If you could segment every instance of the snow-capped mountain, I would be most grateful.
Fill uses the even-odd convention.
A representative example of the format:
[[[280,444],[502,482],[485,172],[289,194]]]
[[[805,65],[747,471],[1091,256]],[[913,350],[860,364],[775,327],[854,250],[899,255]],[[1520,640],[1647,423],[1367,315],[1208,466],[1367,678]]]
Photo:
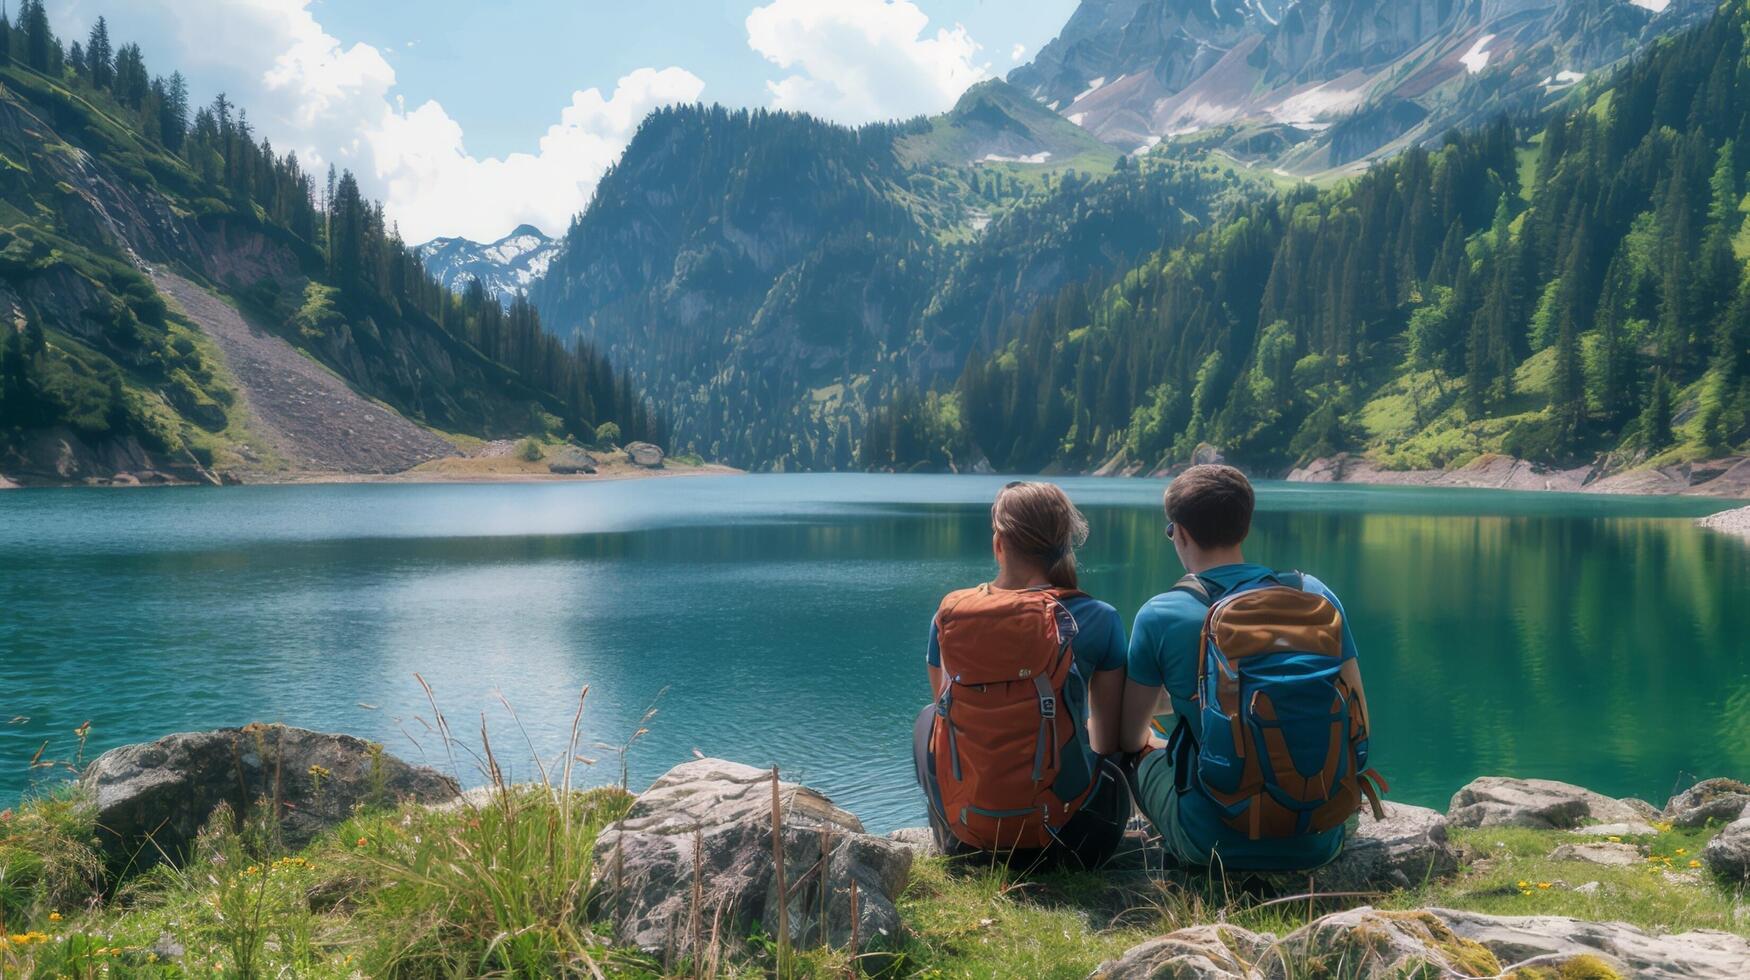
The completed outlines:
[[[1655,38],[1711,15],[1716,0],[1083,0],[1059,36],[1007,77],[1011,84],[1114,146],[1130,152],[1188,133],[1208,133],[1207,142],[1247,161],[1267,161],[1299,174],[1321,171],[1377,156],[1497,114],[1529,108],[1636,51]]]
[[[418,253],[428,271],[446,286],[459,291],[465,288],[470,280],[478,279],[487,291],[508,306],[516,294],[527,291],[535,281],[544,276],[553,258],[562,246],[562,241],[550,238],[532,226],[523,224],[503,238],[489,244],[481,244],[465,238],[438,238],[419,246]]]

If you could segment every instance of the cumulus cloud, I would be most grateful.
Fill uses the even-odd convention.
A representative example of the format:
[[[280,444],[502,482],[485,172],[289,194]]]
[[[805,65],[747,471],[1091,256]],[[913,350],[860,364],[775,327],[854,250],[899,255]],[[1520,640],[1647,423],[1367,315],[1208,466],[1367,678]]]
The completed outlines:
[[[750,12],[746,22],[749,46],[790,75],[767,84],[774,107],[810,113],[853,124],[939,112],[951,106],[968,87],[988,75],[985,67],[973,61],[980,48],[962,25],[928,34],[928,16],[910,0],[775,0]]]
[[[61,34],[79,38],[100,13],[109,18],[112,37],[140,41],[155,72],[180,68],[194,80],[197,99],[223,90],[247,112],[257,132],[271,139],[279,151],[294,150],[313,171],[330,163],[354,170],[366,191],[380,198],[408,241],[417,242],[445,234],[490,241],[525,221],[556,235],[587,202],[601,174],[613,163],[645,114],[661,105],[697,100],[705,84],[683,68],[640,69],[622,77],[609,95],[596,88],[576,92],[539,143],[538,152],[482,159],[467,154],[462,127],[434,100],[409,110],[395,90],[396,72],[380,50],[364,42],[347,45],[325,31],[310,10],[311,0],[132,0],[118,9],[112,0],[67,0],[50,6]]]
[[[611,95],[594,88],[578,92],[541,139],[536,153],[514,153],[502,158],[477,159],[465,151],[462,128],[433,100],[409,112],[397,107],[365,136],[388,213],[396,217],[407,240],[417,242],[441,235],[456,235],[488,241],[525,222],[556,235],[587,202],[601,176],[620,155],[646,113],[660,106],[697,100],[704,83],[690,72],[674,67],[659,70],[641,68],[621,78]]]
[[[1010,57],[1012,61],[1019,62],[1027,51],[1026,44],[1016,43],[1012,48]]]

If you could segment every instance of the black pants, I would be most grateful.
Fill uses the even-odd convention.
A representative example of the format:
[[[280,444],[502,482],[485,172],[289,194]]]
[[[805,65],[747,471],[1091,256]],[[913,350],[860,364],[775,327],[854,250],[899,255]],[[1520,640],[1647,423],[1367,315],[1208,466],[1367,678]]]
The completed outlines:
[[[1058,833],[1056,841],[1042,849],[1018,850],[996,855],[1011,867],[1019,869],[1097,868],[1111,858],[1122,842],[1132,811],[1131,799],[1124,774],[1112,758],[1099,758],[1094,773],[1096,785],[1085,804]],[[940,793],[935,781],[929,738],[936,710],[933,704],[925,707],[914,724],[914,763],[917,779],[926,799],[930,825],[937,847],[948,856],[982,853],[953,835],[941,810]]]

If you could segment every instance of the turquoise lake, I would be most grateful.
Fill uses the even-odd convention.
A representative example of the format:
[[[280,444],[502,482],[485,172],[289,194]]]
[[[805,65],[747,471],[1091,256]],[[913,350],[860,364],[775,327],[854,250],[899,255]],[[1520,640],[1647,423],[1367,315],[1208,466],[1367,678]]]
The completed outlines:
[[[533,778],[532,752],[500,698],[513,704],[536,754],[561,755],[580,688],[590,686],[583,729],[590,782],[618,782],[622,744],[654,702],[658,711],[625,759],[634,790],[696,751],[769,766],[821,789],[879,831],[922,822],[909,759],[909,724],[927,694],[922,648],[940,594],[990,577],[988,503],[1003,478],[814,474],[503,486],[380,485],[0,492],[0,806],[56,777],[29,760],[74,756],[74,727],[91,721],[89,753],[178,731],[268,720],[379,739],[403,757],[449,768],[416,674],[428,681],[453,729],[477,746],[482,714],[512,778]],[[1344,599],[1360,649],[1376,727],[1374,757],[1400,801],[1440,807],[1470,777],[1487,774],[1553,777],[1661,803],[1673,788],[1710,775],[1750,776],[1750,545],[1693,527],[1692,518],[1728,506],[1719,501],[1263,484],[1249,558],[1316,573]],[[1161,531],[1160,481],[1062,480],[1087,513],[1093,534],[1082,554],[1085,587],[1130,616],[1181,573]],[[463,754],[463,782],[482,781]]]

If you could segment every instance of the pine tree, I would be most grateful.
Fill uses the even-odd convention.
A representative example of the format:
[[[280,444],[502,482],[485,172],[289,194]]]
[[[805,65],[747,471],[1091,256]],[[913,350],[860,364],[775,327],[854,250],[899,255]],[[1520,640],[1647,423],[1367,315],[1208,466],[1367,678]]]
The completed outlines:
[[[173,152],[181,152],[189,125],[188,112],[189,108],[187,83],[180,71],[174,71],[164,85],[164,95],[160,103],[160,137],[166,147]]]
[[[142,109],[150,87],[150,78],[145,65],[140,47],[130,42],[118,49],[114,61],[113,91],[118,101],[129,108],[138,111]]]
[[[100,16],[90,33],[85,50],[85,61],[92,84],[99,89],[110,89],[114,79],[113,52],[109,37],[106,20]]]
[[[1563,311],[1556,347],[1556,364],[1551,386],[1550,408],[1560,428],[1564,444],[1571,443],[1579,433],[1586,414],[1585,394],[1579,346],[1571,308]]]
[[[43,0],[26,0],[21,9],[20,26],[24,34],[25,62],[29,67],[39,72],[47,73],[51,70],[52,62],[50,48],[55,44],[49,25]]]
[[[1650,452],[1657,452],[1673,442],[1672,421],[1672,391],[1665,371],[1661,370],[1656,377],[1640,420],[1640,431],[1642,444]]]
[[[13,31],[8,15],[0,9],[0,68],[11,64],[11,52]]]

